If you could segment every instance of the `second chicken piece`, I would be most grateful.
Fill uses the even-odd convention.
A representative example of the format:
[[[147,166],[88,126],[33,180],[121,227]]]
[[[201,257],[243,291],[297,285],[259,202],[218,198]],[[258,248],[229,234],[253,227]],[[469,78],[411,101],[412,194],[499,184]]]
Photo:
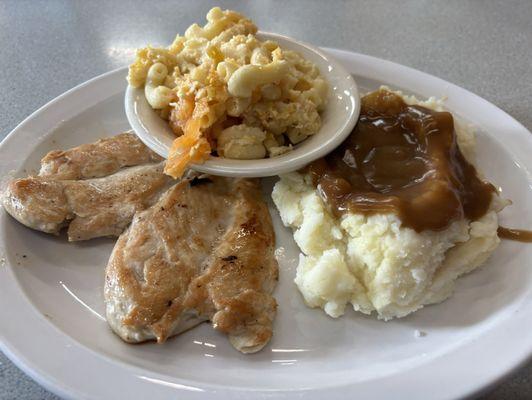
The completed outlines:
[[[170,336],[180,333],[206,320],[211,320],[214,328],[227,334],[233,346],[243,353],[252,353],[260,350],[271,338],[273,321],[276,311],[276,302],[271,295],[278,278],[278,266],[273,254],[275,238],[268,208],[262,199],[258,181],[212,177],[203,179],[185,180],[170,188],[152,207],[136,215],[129,229],[120,236],[111,256],[106,272],[105,295],[107,320],[114,331],[126,342],[140,342],[152,339],[163,342]]]

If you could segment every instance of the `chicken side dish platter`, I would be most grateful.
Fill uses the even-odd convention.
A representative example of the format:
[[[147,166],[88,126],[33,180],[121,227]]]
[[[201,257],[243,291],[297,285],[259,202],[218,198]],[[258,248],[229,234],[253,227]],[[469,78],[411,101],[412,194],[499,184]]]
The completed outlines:
[[[151,151],[133,132],[123,132],[69,149],[52,151],[42,157],[39,173],[10,180],[3,189],[2,204],[7,213],[26,227],[56,236],[65,231],[69,242],[105,237],[117,238],[102,276],[107,323],[115,334],[129,344],[155,340],[159,343],[205,322],[228,337],[230,344],[241,353],[256,353],[266,346],[272,337],[278,305],[274,293],[279,277],[275,233],[265,196],[271,196],[283,224],[291,229],[300,252],[293,289],[299,290],[306,305],[333,318],[355,318],[357,314],[344,315],[347,308],[385,320],[400,318],[451,297],[457,279],[483,265],[504,238],[531,242],[531,233],[499,227],[498,212],[511,203],[475,168],[475,128],[454,117],[441,99],[419,99],[384,86],[363,96],[360,117],[349,137],[333,152],[302,169],[278,177],[271,193],[264,193],[260,179],[222,177],[197,173],[189,169],[190,164],[204,161],[209,155],[238,159],[256,159],[281,155],[313,135],[319,135],[322,111],[327,107],[328,84],[317,67],[295,52],[283,49],[273,41],[260,41],[255,23],[237,12],[215,8],[208,13],[206,26],[192,25],[167,48],[140,48],[127,76],[131,86],[144,89],[147,101],[176,135],[167,160]]]

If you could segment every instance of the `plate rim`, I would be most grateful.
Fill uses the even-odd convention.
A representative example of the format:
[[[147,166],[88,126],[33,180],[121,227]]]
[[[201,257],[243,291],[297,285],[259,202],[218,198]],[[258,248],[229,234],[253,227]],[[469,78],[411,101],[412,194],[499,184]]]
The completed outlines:
[[[49,390],[63,397],[88,398],[98,397],[110,392],[88,393],[81,392],[67,382],[58,379],[56,371],[52,372],[43,370],[42,365],[36,361],[25,356],[24,352],[5,336],[5,329],[0,329],[0,348],[11,361],[40,384]],[[465,89],[434,76],[403,65],[350,51],[330,48],[321,48],[336,59],[352,58],[379,66],[375,70],[384,68],[398,70],[410,75],[421,76],[438,86],[444,85],[451,89],[459,91],[477,102],[481,101],[485,105],[493,108],[496,112],[505,117],[506,122],[511,121],[519,131],[528,132],[530,143],[532,143],[532,135],[528,129],[503,110],[493,104]],[[470,382],[466,385],[467,389],[455,390],[452,395],[440,398],[452,398],[472,396],[490,388],[498,383],[532,358],[532,337],[528,341],[524,340],[518,355],[511,357],[507,354],[499,360],[500,368],[495,368],[483,378],[475,377],[475,382]],[[156,373],[153,378],[145,377],[144,383],[151,388],[151,392],[163,395],[175,395],[177,390],[181,390],[180,395],[184,398],[197,398],[197,394],[204,395],[215,392],[217,396],[223,395],[247,398],[252,394],[258,397],[279,398],[287,397],[295,392],[282,390],[274,391],[239,388],[234,392],[234,387],[226,390],[220,388],[206,389],[202,393],[179,386],[187,386],[169,382],[157,382]],[[50,101],[29,115],[10,132],[0,144],[0,153],[7,146],[14,136],[23,131],[24,127],[54,106],[80,90],[95,84],[101,83],[107,79],[113,79],[124,72],[127,67],[122,67],[98,76],[80,84]],[[371,384],[371,380],[364,382],[320,389],[309,392],[297,390],[310,398],[319,398],[324,394],[347,395],[351,389],[357,389],[360,384]],[[10,290],[16,292],[21,290],[11,271],[12,266],[7,261],[5,266],[1,267],[0,276],[5,275],[6,270],[10,279],[0,279],[0,288],[9,290],[0,290],[0,299],[4,297]],[[19,296],[18,300],[30,307],[31,314],[35,321],[46,326],[52,327],[56,335],[58,330],[53,324],[49,324],[41,314],[37,312],[29,300],[25,297]],[[389,381],[419,371],[420,365],[403,372],[382,378]],[[508,316],[504,322],[504,326],[521,321],[527,321],[523,312],[518,316],[514,315]],[[416,375],[415,379],[400,379],[396,384],[416,386],[422,378]],[[480,338],[485,339],[497,340],[500,333],[500,327],[499,331],[491,330]],[[83,354],[91,350],[82,346],[63,333]],[[94,354],[86,354],[91,357],[96,357],[98,362],[110,363],[106,356]],[[0,315],[6,315],[6,307],[1,306],[6,302],[0,302]],[[95,104],[112,96],[108,93],[100,95],[100,99]],[[375,71],[367,70],[363,75],[370,78]],[[448,358],[449,354],[435,358],[431,363],[435,363],[441,358]],[[3,253],[3,239],[0,236],[0,249]],[[353,73],[353,68],[346,65],[346,69]],[[523,159],[524,154],[518,154],[519,159]],[[382,81],[382,77],[373,78]],[[522,338],[516,337],[516,343]],[[530,177],[530,166],[527,170]],[[158,390],[164,387],[167,390]],[[6,217],[4,212],[2,219]],[[501,335],[507,339],[507,335]],[[126,85],[124,80],[124,90]],[[492,338],[495,333],[499,333]]]

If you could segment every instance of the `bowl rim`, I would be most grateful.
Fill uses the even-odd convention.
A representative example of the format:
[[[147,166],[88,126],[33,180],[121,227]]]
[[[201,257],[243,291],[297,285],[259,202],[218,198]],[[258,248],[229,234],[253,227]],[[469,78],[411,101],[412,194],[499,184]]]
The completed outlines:
[[[230,159],[219,157],[211,157],[202,164],[190,164],[190,169],[206,174],[234,177],[263,177],[279,175],[303,168],[311,162],[324,156],[332,151],[342,143],[352,131],[359,117],[361,104],[359,89],[352,75],[337,60],[323,52],[319,49],[305,42],[297,40],[282,34],[258,31],[256,36],[261,40],[277,40],[282,47],[283,43],[290,43],[303,48],[328,64],[327,72],[320,68],[322,75],[327,76],[333,74],[337,77],[344,77],[346,84],[342,87],[344,95],[348,97],[347,117],[334,134],[328,135],[323,142],[303,151],[297,151],[298,147],[291,151],[276,157],[259,159],[244,160]],[[139,102],[146,102],[143,88],[133,88],[128,84],[126,90],[124,101],[126,117],[133,130],[142,141],[151,149],[163,157],[167,159],[169,146],[159,140],[150,132],[151,128],[140,117],[137,111]],[[335,88],[330,88],[329,96],[333,95]],[[315,134],[319,135],[322,128]],[[310,138],[301,143],[306,143]],[[164,128],[169,131],[170,127]]]

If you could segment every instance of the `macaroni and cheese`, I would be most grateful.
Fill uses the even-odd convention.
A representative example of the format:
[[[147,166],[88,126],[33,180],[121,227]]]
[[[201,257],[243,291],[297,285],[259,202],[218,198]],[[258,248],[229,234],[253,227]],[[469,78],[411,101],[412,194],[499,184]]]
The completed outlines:
[[[216,7],[207,13],[207,23],[204,27],[194,24],[188,28],[183,36],[178,35],[169,48],[157,48],[149,47],[138,50],[136,59],[129,69],[128,82],[133,87],[144,87],[145,97],[152,108],[163,118],[169,121],[170,126],[177,137],[172,145],[165,172],[175,177],[181,176],[189,163],[204,161],[213,153],[226,158],[251,159],[277,156],[288,151],[296,144],[317,132],[321,126],[320,113],[325,105],[328,92],[327,85],[316,66],[295,52],[282,49],[274,41],[261,41],[256,37],[257,27],[249,19],[238,13]]]

